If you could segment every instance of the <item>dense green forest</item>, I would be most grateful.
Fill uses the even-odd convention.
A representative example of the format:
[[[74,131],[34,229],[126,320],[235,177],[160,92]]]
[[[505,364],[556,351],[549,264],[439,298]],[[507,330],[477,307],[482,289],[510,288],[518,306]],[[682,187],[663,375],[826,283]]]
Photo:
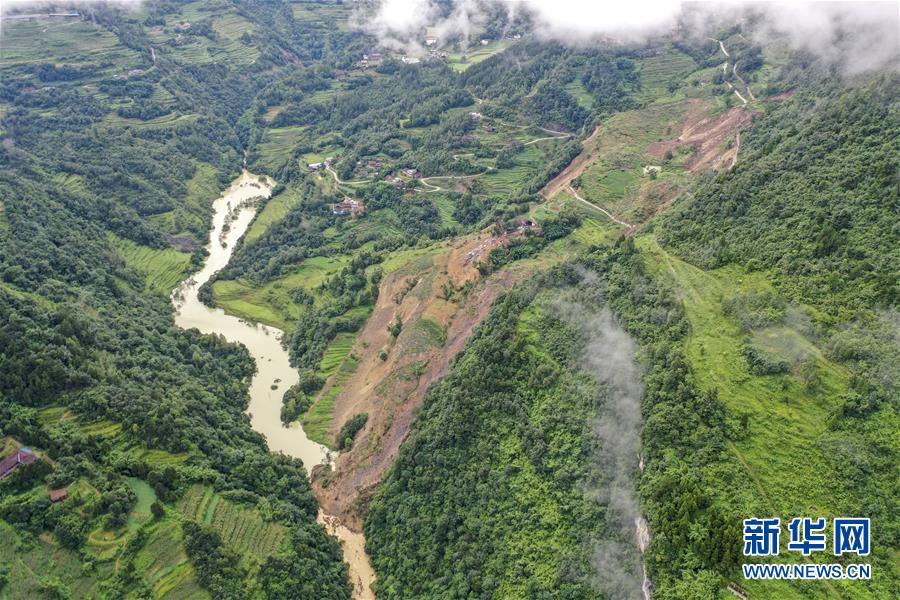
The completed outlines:
[[[281,77],[287,47],[303,61],[320,58],[329,27],[303,27],[286,18],[282,4],[242,2],[210,4],[207,13],[276,27],[265,36],[247,34],[239,43],[253,61],[193,61],[159,37],[183,3],[156,1],[137,14],[105,6],[89,7],[90,20],[46,23],[61,55],[42,46],[31,21],[4,28],[4,40],[18,40],[15,49],[4,49],[0,94],[3,109],[0,175],[0,419],[5,457],[18,444],[33,448],[43,458],[37,467],[17,469],[1,486],[3,597],[177,596],[350,598],[350,587],[338,543],[315,523],[317,506],[302,463],[270,452],[245,415],[247,386],[255,367],[243,347],[174,327],[168,295],[177,278],[152,286],[132,249],[149,247],[151,260],[171,260],[170,243],[190,253],[207,237],[211,198],[238,173],[243,146],[239,119],[258,92]],[[207,26],[177,37],[192,44],[223,43],[229,32]],[[51,505],[47,490],[68,487],[71,500]],[[241,535],[224,523],[248,523]],[[49,556],[56,557],[49,568],[35,568]],[[33,60],[18,62],[24,46]],[[190,268],[187,260],[177,259],[178,269]],[[193,265],[203,258],[196,249]]]

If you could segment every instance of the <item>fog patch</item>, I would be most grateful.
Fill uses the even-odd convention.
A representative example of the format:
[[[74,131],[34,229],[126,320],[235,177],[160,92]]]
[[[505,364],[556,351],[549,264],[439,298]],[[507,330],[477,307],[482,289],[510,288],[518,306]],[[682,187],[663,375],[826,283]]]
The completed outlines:
[[[605,401],[592,427],[598,441],[598,449],[595,456],[597,479],[586,486],[585,493],[607,507],[607,523],[612,535],[607,539],[592,541],[591,563],[594,570],[592,577],[593,583],[600,591],[613,600],[649,597],[649,587],[641,557],[649,542],[649,532],[641,514],[635,484],[640,458],[641,402],[644,393],[640,368],[635,358],[638,347],[608,308],[595,309],[580,301],[565,300],[555,303],[554,308],[559,317],[577,331],[583,338],[582,367],[605,386]],[[586,271],[584,278],[585,287],[594,289],[597,275]]]
[[[710,2],[682,2],[678,0],[634,0],[630,2],[585,2],[581,0],[455,0],[449,3],[436,0],[382,0],[379,5],[359,9],[356,25],[376,36],[383,47],[421,53],[425,27],[432,27],[442,36],[468,36],[479,31],[491,10],[505,10],[509,19],[521,14],[529,17],[537,38],[574,46],[592,45],[602,42],[634,44],[651,42],[659,36],[675,32],[681,35],[704,37],[740,23],[745,36],[759,45],[785,42],[791,49],[806,51],[824,66],[837,68],[850,75],[887,67],[897,69],[900,56],[900,19],[896,2],[750,2],[736,1]]]

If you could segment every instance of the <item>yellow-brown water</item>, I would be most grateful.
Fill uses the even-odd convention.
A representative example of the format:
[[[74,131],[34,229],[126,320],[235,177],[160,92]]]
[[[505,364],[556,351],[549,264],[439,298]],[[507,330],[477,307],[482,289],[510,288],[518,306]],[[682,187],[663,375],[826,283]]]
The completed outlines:
[[[214,211],[207,258],[202,269],[180,284],[172,294],[176,324],[184,329],[195,328],[204,333],[221,335],[229,341],[240,343],[246,347],[256,363],[257,371],[250,384],[250,401],[248,409],[253,429],[264,435],[270,450],[301,459],[308,471],[330,459],[326,448],[308,438],[302,428],[296,425],[285,427],[280,418],[283,392],[299,380],[298,372],[290,365],[288,353],[281,344],[283,332],[273,327],[247,321],[225,313],[223,309],[206,307],[198,298],[199,288],[228,264],[237,243],[247,230],[256,212],[256,199],[270,197],[272,189],[271,182],[245,171],[213,204]],[[342,542],[346,562],[350,565],[350,576],[355,588],[354,597],[363,600],[374,598],[369,586],[376,578],[365,553],[363,535],[349,530],[333,517],[320,514],[319,519],[328,532]]]

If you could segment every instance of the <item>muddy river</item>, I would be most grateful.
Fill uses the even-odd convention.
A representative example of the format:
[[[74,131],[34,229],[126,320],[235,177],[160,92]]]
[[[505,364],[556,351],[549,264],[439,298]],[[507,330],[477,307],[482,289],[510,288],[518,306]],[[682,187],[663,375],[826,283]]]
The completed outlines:
[[[249,388],[250,400],[248,410],[253,428],[265,436],[270,450],[301,459],[307,471],[329,460],[327,448],[310,440],[299,425],[285,427],[280,420],[283,392],[299,380],[298,372],[290,366],[288,353],[281,345],[282,331],[273,327],[247,321],[225,313],[223,309],[206,307],[197,296],[201,286],[228,264],[237,243],[247,230],[258,208],[257,199],[271,196],[273,181],[244,172],[213,204],[214,213],[208,248],[209,255],[201,270],[180,284],[172,294],[176,324],[184,329],[195,328],[204,333],[223,335],[227,340],[245,345],[255,362],[257,370]],[[374,598],[368,586],[374,579],[374,573],[365,554],[363,536],[344,527],[335,518],[320,514],[319,519],[329,533],[341,540],[355,590],[354,597],[364,600]]]

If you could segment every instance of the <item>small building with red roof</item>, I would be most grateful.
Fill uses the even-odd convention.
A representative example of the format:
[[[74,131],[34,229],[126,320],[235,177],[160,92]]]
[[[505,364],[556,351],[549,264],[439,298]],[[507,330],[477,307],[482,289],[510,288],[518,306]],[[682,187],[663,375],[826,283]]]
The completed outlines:
[[[19,466],[31,464],[37,461],[38,457],[28,448],[22,447],[0,461],[0,481],[11,475]]]

